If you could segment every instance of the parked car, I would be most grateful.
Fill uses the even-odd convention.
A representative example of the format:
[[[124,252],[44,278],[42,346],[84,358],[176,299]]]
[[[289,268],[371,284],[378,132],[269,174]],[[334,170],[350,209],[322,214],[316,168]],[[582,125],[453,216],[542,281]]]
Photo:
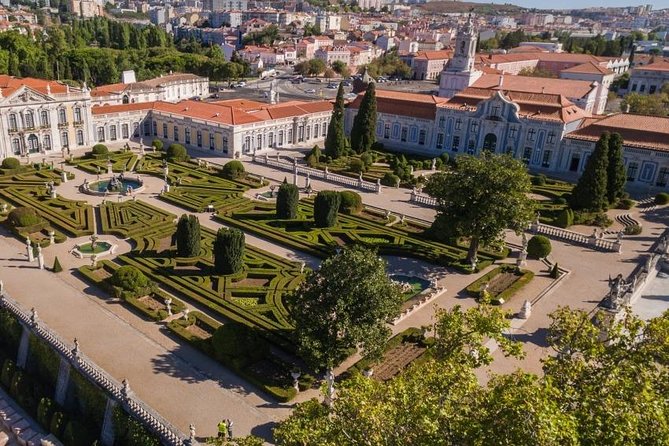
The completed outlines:
[[[349,81],[344,81],[343,84],[344,87],[349,87],[353,84]]]
[[[312,88],[308,89],[305,89],[304,92],[308,94],[315,94],[316,92],[316,90]]]
[[[237,83],[237,87],[244,87],[248,84],[244,81],[241,81]]]
[[[310,82],[315,83],[322,83],[323,81],[322,79],[318,78],[314,78],[310,80]]]
[[[210,99],[219,99],[220,97],[221,96],[217,93],[214,93],[209,96]]]
[[[298,84],[302,83],[302,78],[293,78],[291,81],[292,84]]]
[[[328,84],[326,88],[331,89],[338,89],[338,85],[333,83],[329,83],[331,84]]]

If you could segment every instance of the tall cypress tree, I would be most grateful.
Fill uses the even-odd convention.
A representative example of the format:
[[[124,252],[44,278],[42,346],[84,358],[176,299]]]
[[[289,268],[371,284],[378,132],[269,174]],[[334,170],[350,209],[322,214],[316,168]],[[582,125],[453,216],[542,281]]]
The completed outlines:
[[[588,160],[584,171],[576,186],[574,187],[570,200],[571,207],[576,210],[584,210],[598,212],[606,209],[608,204],[607,189],[608,183],[607,179],[608,173],[609,143],[610,135],[608,132],[604,132],[597,143],[593,152]]]
[[[351,132],[351,147],[359,154],[371,149],[371,147],[376,141],[377,108],[375,92],[375,86],[374,82],[370,82],[367,87],[366,91],[354,120]]]
[[[299,191],[298,186],[284,182],[279,188],[276,201],[276,216],[280,219],[293,219],[297,218],[297,210],[299,199]]]
[[[195,257],[199,255],[201,239],[199,219],[196,216],[183,214],[180,218],[177,225],[176,239],[177,251],[177,255],[180,257]]]
[[[213,246],[214,262],[215,271],[220,274],[235,274],[242,270],[243,264],[243,259],[245,248],[245,236],[243,232],[236,228],[220,228],[217,233]]]
[[[623,140],[619,133],[614,133],[610,135],[609,144],[608,160],[607,187],[607,197],[610,204],[617,202],[623,195],[626,182],[626,173],[624,165],[622,150]]]
[[[338,158],[344,154],[346,147],[346,139],[344,129],[344,92],[343,83],[340,83],[331,119],[328,127],[328,131],[325,143],[325,153],[334,159]]]

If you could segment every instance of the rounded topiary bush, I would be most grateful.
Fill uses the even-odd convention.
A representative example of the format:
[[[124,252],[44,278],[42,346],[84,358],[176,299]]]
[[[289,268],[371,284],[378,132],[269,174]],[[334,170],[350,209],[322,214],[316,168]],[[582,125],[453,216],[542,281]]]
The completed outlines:
[[[655,204],[660,205],[665,205],[669,203],[669,193],[663,192],[659,193],[655,196]]]
[[[92,147],[92,154],[96,156],[106,155],[110,152],[107,146],[103,144],[97,144]]]
[[[389,172],[387,172],[383,177],[381,180],[381,184],[387,186],[392,187],[396,187],[399,183],[400,179],[399,176]]]
[[[642,230],[642,226],[641,226],[637,224],[636,224],[626,226],[625,227],[623,231],[625,235],[637,235],[641,234]]]
[[[128,291],[135,292],[148,287],[149,283],[148,278],[137,268],[131,265],[120,266],[112,275],[111,280],[112,285],[118,287],[124,291]]]
[[[550,241],[546,236],[536,235],[529,239],[527,250],[528,256],[538,259],[547,257],[551,253],[552,247]]]
[[[183,145],[174,143],[169,146],[166,153],[168,159],[172,161],[177,162],[187,161],[189,158],[186,148]]]
[[[161,140],[156,138],[152,141],[151,146],[157,150],[158,151],[162,151],[164,146],[162,141]]]
[[[8,221],[12,226],[17,227],[25,227],[35,225],[41,222],[42,220],[41,216],[32,208],[26,207],[17,207],[10,212],[8,216]]]
[[[5,169],[18,169],[20,166],[20,161],[16,158],[12,157],[8,157],[8,158],[3,159],[1,167]]]
[[[348,170],[354,173],[361,173],[366,171],[366,167],[364,163],[361,159],[353,158],[349,161],[349,163]]]
[[[546,176],[542,174],[539,174],[539,175],[532,177],[531,181],[533,185],[538,186],[544,186],[546,183]]]
[[[618,209],[629,210],[633,207],[634,207],[635,203],[633,199],[627,198],[623,198],[618,201],[617,206]]]
[[[222,171],[222,175],[226,178],[230,179],[234,179],[243,178],[246,174],[244,166],[242,162],[237,160],[233,160],[228,162],[223,166]]]
[[[340,204],[339,211],[346,214],[357,214],[363,210],[362,200],[360,194],[349,190],[345,190],[340,193],[341,199]]]

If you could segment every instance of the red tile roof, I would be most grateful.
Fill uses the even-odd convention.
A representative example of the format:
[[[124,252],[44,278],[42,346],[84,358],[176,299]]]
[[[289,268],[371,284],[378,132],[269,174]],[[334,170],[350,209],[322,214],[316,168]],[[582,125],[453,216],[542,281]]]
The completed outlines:
[[[612,71],[605,67],[593,62],[588,62],[583,64],[577,65],[560,71],[562,72],[573,73],[583,73],[594,74],[609,75],[614,74]]]
[[[587,81],[566,79],[546,78],[512,75],[504,75],[484,74],[471,86],[477,88],[484,88],[498,90],[533,93],[541,93],[558,95],[562,94],[574,98],[582,98],[588,95],[594,88],[591,81]],[[502,87],[498,86],[502,79]]]
[[[3,97],[7,97],[24,86],[43,94],[47,95],[47,87],[49,87],[51,94],[62,94],[67,92],[68,88],[66,85],[59,82],[33,78],[21,78],[5,75],[0,75],[0,89],[2,92]],[[79,90],[74,88],[71,90]]]
[[[669,61],[661,60],[660,61],[654,62],[647,65],[644,65],[636,68],[636,69],[644,71],[656,71],[669,72]]]
[[[567,138],[592,141],[597,141],[604,131],[617,132],[622,136],[625,146],[665,151],[669,151],[669,117],[662,117],[619,113],[614,115],[610,115],[599,119],[595,118],[583,123],[579,129],[567,135]]]
[[[434,120],[436,116],[436,110],[437,104],[445,103],[448,99],[429,95],[408,93],[386,90],[376,90],[377,108],[378,113],[395,114],[415,117],[421,119]],[[360,93],[357,98],[350,103],[348,107],[356,109],[359,108],[364,93]]]

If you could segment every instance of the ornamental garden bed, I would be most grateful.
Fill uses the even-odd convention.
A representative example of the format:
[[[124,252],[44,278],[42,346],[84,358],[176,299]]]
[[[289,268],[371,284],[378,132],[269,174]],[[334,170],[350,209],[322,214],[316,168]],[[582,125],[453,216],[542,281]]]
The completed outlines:
[[[512,298],[519,290],[532,280],[534,274],[532,271],[519,269],[515,265],[507,264],[498,267],[490,271],[469,285],[466,290],[470,295],[477,298],[481,298],[484,291],[488,293],[492,303],[500,305]]]
[[[387,341],[381,359],[377,360],[362,359],[352,366],[346,372],[347,376],[353,373],[360,373],[371,369],[373,373],[372,377],[377,380],[386,381],[397,375],[414,361],[420,361],[429,350],[429,348],[434,342],[433,338],[425,338],[421,330],[417,328],[413,327],[399,333]]]

